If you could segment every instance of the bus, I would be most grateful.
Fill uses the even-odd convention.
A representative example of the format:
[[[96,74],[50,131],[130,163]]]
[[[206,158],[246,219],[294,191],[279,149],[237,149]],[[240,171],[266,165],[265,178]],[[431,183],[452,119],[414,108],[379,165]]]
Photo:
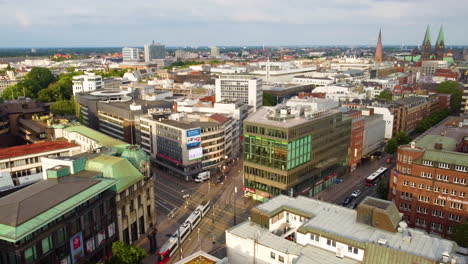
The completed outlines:
[[[365,179],[365,182],[366,186],[371,186],[375,185],[378,180],[382,177],[387,170],[387,168],[386,167],[382,167],[370,175]]]

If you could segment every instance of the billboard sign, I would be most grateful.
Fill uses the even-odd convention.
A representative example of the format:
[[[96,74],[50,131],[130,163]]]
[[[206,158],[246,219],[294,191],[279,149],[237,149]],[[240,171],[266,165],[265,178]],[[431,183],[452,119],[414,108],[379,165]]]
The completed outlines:
[[[199,159],[203,157],[203,149],[202,147],[198,147],[200,148],[191,149],[188,151],[189,157],[189,161],[192,160],[194,160]]]
[[[200,145],[201,143],[201,130],[202,129],[199,128],[195,129],[187,130],[186,134],[187,138],[187,147],[195,147]]]
[[[83,239],[82,232],[79,232],[72,236],[70,240],[70,244],[71,256],[72,264],[78,263],[80,259],[84,257],[83,243]]]

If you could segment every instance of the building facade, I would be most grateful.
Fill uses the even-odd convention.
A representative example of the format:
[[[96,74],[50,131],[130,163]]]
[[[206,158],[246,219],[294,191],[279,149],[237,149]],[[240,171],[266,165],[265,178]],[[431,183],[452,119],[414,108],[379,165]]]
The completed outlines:
[[[78,162],[69,167],[63,166],[55,166],[44,171],[44,180],[0,199],[0,206],[2,214],[0,221],[2,225],[0,232],[0,263],[16,264],[47,263],[56,264],[60,263],[75,264],[100,262],[111,255],[111,244],[118,240],[116,220],[116,206],[113,192],[111,188],[117,183],[113,180],[100,178],[101,172],[83,170],[82,165]]]
[[[122,47],[122,56],[124,61],[139,61],[140,50],[137,48],[124,47],[123,49]]]
[[[468,220],[468,201],[467,197],[468,189],[467,185],[468,177],[468,158],[466,148],[463,148],[468,130],[468,122],[459,117],[449,117],[440,125],[431,129],[421,137],[416,139],[411,145],[406,145],[398,147],[397,164],[391,174],[389,198],[398,206],[400,212],[403,213],[410,226],[423,229],[430,233],[434,233],[449,238],[456,224],[463,223]]]
[[[4,189],[13,188],[30,184],[38,181],[42,179],[43,172],[42,170],[41,157],[47,157],[51,156],[60,157],[74,155],[80,153],[80,148],[78,145],[68,142],[52,141],[12,147],[0,149],[0,172],[5,174],[5,177],[11,177],[11,182],[0,187]]]
[[[304,106],[291,107],[287,106],[278,106],[276,107],[264,107],[248,117],[244,122],[244,191],[255,199],[262,200],[281,194],[313,196],[329,185],[339,171],[342,165],[346,165],[349,152],[351,125],[351,120],[344,118],[341,110],[327,109],[313,111],[310,107]]]
[[[349,166],[351,171],[355,169],[361,162],[363,156],[364,138],[365,121],[361,111],[353,110],[349,110],[351,111],[344,112],[343,115],[348,118],[352,119],[351,132],[351,136],[349,156]]]
[[[166,50],[164,45],[157,43],[156,45],[153,40],[153,43],[144,45],[144,48],[145,62],[149,62],[156,59],[165,59],[166,55]]]
[[[78,76],[74,76],[72,81],[73,83],[73,95],[75,95],[78,93],[85,93],[97,90],[103,89],[104,87],[102,76],[87,72],[83,75]]]
[[[262,80],[256,77],[245,75],[222,75],[215,80],[215,88],[216,102],[226,100],[230,101],[235,100],[240,100],[244,103],[252,107],[255,111],[263,105],[263,97]]]

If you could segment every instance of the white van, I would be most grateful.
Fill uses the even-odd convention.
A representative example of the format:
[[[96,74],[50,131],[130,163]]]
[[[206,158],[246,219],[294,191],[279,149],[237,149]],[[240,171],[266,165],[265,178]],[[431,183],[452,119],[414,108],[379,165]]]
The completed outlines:
[[[203,182],[210,179],[210,172],[208,171],[204,171],[206,172],[202,172],[198,174],[194,181],[197,182]]]

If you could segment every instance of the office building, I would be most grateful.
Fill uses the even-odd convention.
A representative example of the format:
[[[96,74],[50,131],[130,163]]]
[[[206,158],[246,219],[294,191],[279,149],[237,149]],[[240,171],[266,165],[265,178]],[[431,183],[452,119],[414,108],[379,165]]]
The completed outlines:
[[[58,156],[68,156],[80,153],[80,147],[73,143],[57,141],[52,141],[5,148],[0,149],[0,171],[6,179],[11,179],[0,186],[0,190],[12,189],[30,184],[38,181],[42,179],[42,170],[41,157]]]
[[[0,199],[0,209],[1,213],[0,222],[0,263],[17,264],[68,263],[80,264],[101,262],[107,257],[111,256],[111,249],[112,243],[118,240],[117,232],[115,196],[112,189],[116,185],[116,180],[103,178],[101,172],[84,169],[80,160],[72,161],[71,166],[54,166],[44,171],[44,180],[34,184]]]
[[[124,47],[123,49],[122,47],[122,53],[123,61],[139,61],[140,55],[140,50],[137,48]]]
[[[156,164],[162,169],[175,176],[180,177],[186,180],[190,180],[203,171],[210,171],[214,173],[221,173],[227,160],[238,156],[240,149],[239,121],[227,114],[197,113],[176,113],[169,115],[163,111],[153,113],[149,116],[140,118],[142,148],[148,153],[150,153]]]
[[[66,141],[71,142],[80,146],[82,152],[94,151],[100,148],[105,147],[113,147],[120,146],[128,144],[122,141],[80,124],[81,123],[68,123],[66,124],[62,124],[54,125],[50,128],[52,129],[51,137],[56,140],[61,140],[65,139]]]
[[[149,62],[156,59],[165,59],[166,55],[165,45],[159,44],[160,43],[155,44],[154,41],[150,44],[148,44],[144,45],[144,50],[145,62]]]
[[[313,196],[331,184],[338,174],[346,167],[349,154],[351,127],[352,120],[344,118],[341,111],[334,109],[314,109],[310,106],[299,105],[294,107],[281,105],[274,107],[262,107],[244,121],[244,190],[246,195],[250,195],[255,199],[262,201],[280,194]]]
[[[80,111],[79,115],[84,125],[101,132],[116,139],[132,144],[139,144],[139,126],[139,116],[147,113],[149,109],[160,108],[172,108],[173,104],[173,100],[155,100],[148,98],[143,94],[136,92],[132,94],[132,91],[118,90],[106,90],[102,91],[95,91],[88,94],[77,94],[76,101],[79,106]]]
[[[444,69],[448,69],[449,67],[448,62],[443,60],[436,60],[432,61],[422,61],[422,67],[421,71],[426,75],[430,75],[430,76],[434,75],[437,70]]]
[[[346,117],[352,119],[351,132],[351,136],[349,156],[349,167],[352,172],[361,162],[363,156],[365,120],[364,119],[361,111],[355,110],[347,110],[342,114]]]
[[[71,173],[80,173],[81,170],[91,171],[95,173],[99,173],[99,178],[115,180],[115,184],[111,189],[113,195],[117,212],[116,216],[116,231],[118,235],[118,239],[129,244],[133,243],[140,238],[145,236],[155,224],[156,219],[154,201],[154,181],[151,175],[148,156],[137,146],[133,145],[125,145],[111,148],[105,147],[99,149],[99,151],[89,152],[78,155],[68,157],[48,158],[42,158],[42,163],[43,171],[47,171],[50,168],[58,167],[70,168]]]
[[[386,122],[383,120],[383,116],[379,114],[374,113],[373,109],[363,109],[361,110],[364,120],[363,147],[362,152],[362,157],[367,157],[371,154],[380,149],[385,145],[385,126]]]
[[[398,148],[397,163],[391,174],[389,198],[398,206],[399,211],[403,213],[410,226],[419,228],[449,238],[455,225],[468,221],[468,201],[467,197],[468,189],[467,183],[468,179],[468,141],[467,137],[468,131],[468,121],[461,117],[449,117],[439,125],[427,131],[409,145],[403,145]]]
[[[218,47],[214,46],[212,48],[211,46],[211,51],[210,53],[211,57],[218,58],[220,57],[220,51]]]
[[[215,81],[215,88],[216,102],[227,100],[231,101],[234,100],[240,100],[244,103],[252,107],[255,111],[263,105],[263,97],[262,80],[256,77],[245,75],[221,75]]]
[[[394,203],[367,196],[355,210],[302,196],[296,198],[280,195],[263,204],[258,205],[251,210],[251,219],[226,230],[226,242],[228,262],[233,264],[270,263],[303,264],[317,263],[324,264],[355,264],[359,263],[370,264],[401,264],[406,263],[433,264],[459,264],[466,263],[466,257],[457,253],[458,246],[455,242],[429,235],[425,232],[407,227],[406,223],[402,222]]]
[[[72,80],[73,84],[72,89],[73,87],[73,95],[76,95],[78,93],[87,93],[92,91],[99,90],[104,88],[103,80],[101,76],[94,73],[85,72],[85,74],[84,75],[74,76]]]

